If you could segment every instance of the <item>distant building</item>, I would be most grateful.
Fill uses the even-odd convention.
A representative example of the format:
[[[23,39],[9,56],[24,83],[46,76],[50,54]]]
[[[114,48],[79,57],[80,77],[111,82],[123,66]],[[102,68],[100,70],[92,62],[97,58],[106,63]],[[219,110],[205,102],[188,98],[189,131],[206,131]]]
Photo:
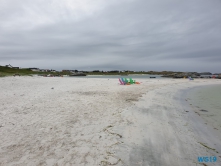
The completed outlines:
[[[9,63],[9,65],[4,66],[6,67],[13,68],[13,65],[12,67]]]
[[[4,66],[7,67],[15,69],[19,69],[19,67],[13,67],[13,66],[9,64],[9,65]]]
[[[41,72],[51,72],[53,70],[45,69],[40,69]]]

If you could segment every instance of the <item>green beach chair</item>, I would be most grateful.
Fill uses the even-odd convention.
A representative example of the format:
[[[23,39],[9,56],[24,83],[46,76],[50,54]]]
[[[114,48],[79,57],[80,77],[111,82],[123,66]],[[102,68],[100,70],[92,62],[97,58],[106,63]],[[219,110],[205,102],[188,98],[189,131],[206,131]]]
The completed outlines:
[[[130,81],[126,78],[124,78],[124,79],[126,83],[130,83]]]
[[[135,84],[136,81],[131,78],[130,78],[129,82],[130,80],[130,84]]]

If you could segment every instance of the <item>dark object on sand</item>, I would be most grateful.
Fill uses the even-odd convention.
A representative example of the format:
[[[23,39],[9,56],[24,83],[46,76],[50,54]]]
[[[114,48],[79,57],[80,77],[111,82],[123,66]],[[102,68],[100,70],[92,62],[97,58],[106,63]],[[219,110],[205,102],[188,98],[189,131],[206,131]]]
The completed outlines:
[[[152,78],[157,78],[155,77],[149,77]]]
[[[14,74],[13,76],[15,77],[16,76],[20,76],[20,74]]]
[[[209,112],[207,110],[202,109],[199,111],[205,112]]]

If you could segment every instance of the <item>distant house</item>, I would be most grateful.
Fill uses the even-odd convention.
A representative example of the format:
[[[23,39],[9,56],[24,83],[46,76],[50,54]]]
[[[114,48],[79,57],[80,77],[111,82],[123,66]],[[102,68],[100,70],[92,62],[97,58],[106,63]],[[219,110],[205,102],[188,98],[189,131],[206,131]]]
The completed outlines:
[[[9,65],[4,66],[7,67],[15,69],[19,69],[19,67],[13,67],[13,66],[9,64]]]
[[[56,72],[56,70],[51,70],[53,69],[49,70],[51,69],[45,69],[33,68],[29,68],[30,70],[38,72]]]
[[[41,72],[51,72],[51,70],[47,69],[40,69]]]
[[[13,65],[12,67],[9,63],[9,65],[4,66],[6,67],[13,68]]]

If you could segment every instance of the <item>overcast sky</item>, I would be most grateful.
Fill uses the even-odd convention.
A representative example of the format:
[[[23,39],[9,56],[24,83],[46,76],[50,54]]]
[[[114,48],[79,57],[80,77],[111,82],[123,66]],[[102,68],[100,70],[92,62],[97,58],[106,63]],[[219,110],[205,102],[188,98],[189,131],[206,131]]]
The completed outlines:
[[[161,71],[165,70],[174,71],[221,72],[221,0],[112,0],[25,0],[0,0],[0,65],[4,65],[11,64],[12,66],[29,67],[37,67],[47,69],[68,69],[91,70],[97,69],[102,70],[112,70],[116,69],[121,70],[148,70]]]

